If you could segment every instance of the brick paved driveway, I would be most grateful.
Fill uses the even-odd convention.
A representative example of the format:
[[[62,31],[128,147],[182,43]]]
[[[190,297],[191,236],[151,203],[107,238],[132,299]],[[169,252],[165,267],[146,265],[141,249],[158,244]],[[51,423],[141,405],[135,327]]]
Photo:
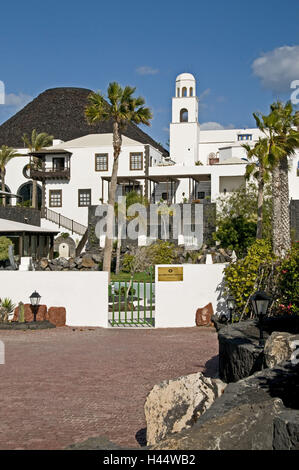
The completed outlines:
[[[61,449],[73,443],[83,441],[88,438],[102,435],[119,445],[137,447],[136,433],[145,427],[143,407],[146,396],[154,385],[162,380],[201,371],[212,377],[217,371],[218,342],[214,328],[163,329],[157,330],[129,330],[75,329],[64,327],[51,330],[15,332],[0,331],[0,340],[4,341],[6,349],[6,365],[0,365],[0,449]]]

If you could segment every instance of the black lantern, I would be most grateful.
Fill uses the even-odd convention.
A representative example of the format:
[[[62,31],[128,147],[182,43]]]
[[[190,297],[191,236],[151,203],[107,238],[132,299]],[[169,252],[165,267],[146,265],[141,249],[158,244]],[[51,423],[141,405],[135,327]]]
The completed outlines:
[[[35,291],[31,294],[30,298],[30,302],[32,307],[34,317],[34,321],[36,321],[36,317],[39,304],[40,304],[41,296]]]
[[[257,317],[259,321],[258,324],[260,329],[260,333],[259,346],[262,347],[264,346],[264,342],[262,326],[262,321],[265,316],[266,316],[268,311],[269,305],[272,299],[265,292],[261,291],[257,291],[252,295],[250,300],[251,300],[252,307],[256,317]]]

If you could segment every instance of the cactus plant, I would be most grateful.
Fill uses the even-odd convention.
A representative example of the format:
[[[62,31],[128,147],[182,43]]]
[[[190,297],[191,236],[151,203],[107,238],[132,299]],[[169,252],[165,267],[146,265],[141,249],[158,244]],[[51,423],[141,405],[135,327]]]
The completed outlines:
[[[18,320],[20,323],[24,323],[25,321],[24,309],[24,305],[23,302],[19,302],[19,309]]]

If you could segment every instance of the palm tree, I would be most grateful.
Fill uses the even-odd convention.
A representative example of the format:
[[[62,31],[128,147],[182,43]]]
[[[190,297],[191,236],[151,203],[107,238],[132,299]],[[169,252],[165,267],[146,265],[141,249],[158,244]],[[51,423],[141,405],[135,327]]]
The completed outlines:
[[[282,256],[291,248],[290,224],[289,209],[288,158],[294,155],[297,148],[299,148],[299,132],[293,128],[299,123],[298,113],[293,114],[293,108],[291,103],[289,102],[284,105],[279,101],[271,105],[271,113],[267,116],[261,115],[254,113],[254,115],[258,128],[263,132],[268,143],[268,160],[269,164],[272,168],[272,185],[273,207],[272,226],[273,250],[275,255]]]
[[[247,155],[248,159],[253,161],[247,165],[245,176],[247,180],[252,176],[256,179],[258,184],[257,219],[257,226],[256,239],[263,239],[263,212],[264,192],[264,188],[265,182],[269,181],[270,171],[268,156],[268,140],[265,138],[259,138],[259,140],[253,148],[247,144],[243,144],[242,147],[247,151]]]
[[[107,93],[109,105],[101,93],[91,93],[88,98],[89,102],[85,112],[87,119],[90,124],[100,121],[112,121],[113,129],[113,140],[114,158],[108,199],[107,232],[105,242],[103,266],[103,271],[108,271],[110,275],[113,238],[112,240],[114,209],[117,185],[118,163],[122,145],[122,134],[127,124],[130,123],[150,125],[150,121],[152,118],[152,114],[149,108],[144,107],[145,101],[142,97],[133,98],[135,88],[127,86],[123,88],[116,82],[111,82],[108,87]]]
[[[5,191],[5,184],[6,166],[11,159],[20,155],[13,148],[3,145],[2,145],[0,149],[0,167],[1,185],[1,189],[4,193]],[[2,205],[6,207],[6,198],[5,195],[2,199]]]
[[[37,133],[36,129],[33,129],[30,137],[26,134],[23,135],[22,139],[25,145],[29,150],[30,152],[34,152],[38,151],[43,148],[51,145],[54,137],[44,132],[40,133]],[[33,180],[32,195],[32,208],[38,208],[37,191],[37,180]],[[40,163],[39,158],[33,158],[33,167],[38,168]]]

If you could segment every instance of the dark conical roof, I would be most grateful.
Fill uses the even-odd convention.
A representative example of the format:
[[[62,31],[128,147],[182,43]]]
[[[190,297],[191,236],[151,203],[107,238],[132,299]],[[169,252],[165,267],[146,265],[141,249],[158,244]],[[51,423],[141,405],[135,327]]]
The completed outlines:
[[[87,104],[87,98],[92,90],[81,88],[76,88],[65,87],[61,88],[55,88],[46,90],[29,103],[22,109],[0,126],[0,145],[6,145],[16,148],[22,148],[24,145],[22,139],[24,133],[31,135],[32,130],[35,129],[39,132],[45,132],[51,135],[56,139],[67,141],[89,134],[100,133],[112,133],[112,123],[108,122],[100,122],[94,125],[89,125],[85,118],[84,111]],[[164,148],[134,124],[130,123],[124,132],[125,135],[144,144],[150,144],[161,151],[165,155],[169,154]]]

